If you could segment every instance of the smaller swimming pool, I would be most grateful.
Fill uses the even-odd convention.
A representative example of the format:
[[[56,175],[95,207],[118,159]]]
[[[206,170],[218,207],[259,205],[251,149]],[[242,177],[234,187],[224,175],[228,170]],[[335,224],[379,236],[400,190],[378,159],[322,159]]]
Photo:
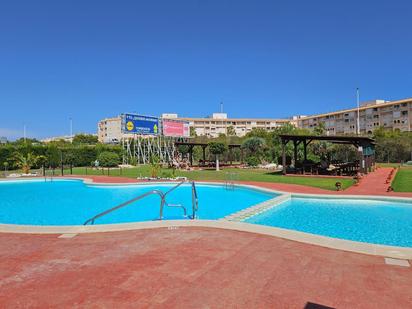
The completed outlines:
[[[388,201],[384,200],[337,198],[307,198],[294,197],[265,212],[249,218],[245,222],[282,228],[342,239],[376,244],[406,247],[412,247],[412,203],[407,201]]]

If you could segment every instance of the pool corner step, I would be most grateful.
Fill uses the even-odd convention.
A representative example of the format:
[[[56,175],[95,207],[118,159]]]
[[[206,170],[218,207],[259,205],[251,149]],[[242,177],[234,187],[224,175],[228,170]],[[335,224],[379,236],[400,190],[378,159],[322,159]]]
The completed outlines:
[[[234,213],[220,219],[220,220],[231,221],[242,221],[255,215],[266,211],[282,203],[291,199],[291,194],[283,194],[281,195],[263,202],[252,206]]]

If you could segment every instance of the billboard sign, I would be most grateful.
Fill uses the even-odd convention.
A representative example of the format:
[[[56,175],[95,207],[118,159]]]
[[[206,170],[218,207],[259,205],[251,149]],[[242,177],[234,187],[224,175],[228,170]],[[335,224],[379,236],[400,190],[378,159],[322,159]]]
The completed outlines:
[[[155,117],[138,115],[136,114],[123,114],[122,129],[123,133],[139,134],[146,135],[159,135],[159,118]]]
[[[167,119],[163,119],[162,124],[163,134],[164,136],[177,137],[190,137],[190,134],[189,123],[184,121],[180,121]]]

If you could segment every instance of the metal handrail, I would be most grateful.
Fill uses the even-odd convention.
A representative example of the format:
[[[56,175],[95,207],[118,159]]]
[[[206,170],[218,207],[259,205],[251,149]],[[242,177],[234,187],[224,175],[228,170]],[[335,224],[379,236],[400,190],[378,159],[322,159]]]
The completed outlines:
[[[167,206],[174,207],[181,207],[184,211],[184,215],[187,216],[187,212],[185,207],[182,205],[169,205],[166,201],[166,196],[187,181],[182,181],[170,189],[165,193],[159,190],[155,189],[138,196],[138,197],[134,198],[100,213],[89,219],[84,222],[83,225],[86,225],[90,223],[93,224],[95,220],[101,217],[118,209],[128,205],[144,198],[150,195],[155,194],[159,195],[161,200],[160,203],[160,207],[159,220],[162,220],[163,216],[163,210],[166,203]]]
[[[160,210],[159,219],[162,220],[163,218],[163,212],[165,204],[167,205],[165,206],[175,207],[179,207],[183,208],[185,217],[187,214],[186,208],[182,205],[176,206],[178,205],[169,205],[166,201],[166,196],[177,188],[179,187],[187,181],[183,180],[182,181],[173,187],[163,194],[163,204],[162,202],[160,206]]]
[[[170,189],[166,192],[164,194],[165,196],[173,191],[177,188],[181,186],[182,184],[186,183],[186,180],[182,180],[182,181]]]
[[[192,185],[192,219],[196,219],[196,214],[198,210],[198,197],[196,188],[195,183],[193,180]]]
[[[90,223],[94,224],[94,221],[99,218],[118,209],[128,205],[146,197],[150,195],[155,194],[159,195],[161,199],[161,209],[165,202],[164,195],[162,191],[158,190],[152,190],[150,191],[145,193],[137,197],[123,203],[100,213],[89,219],[84,222],[83,225],[86,225]]]

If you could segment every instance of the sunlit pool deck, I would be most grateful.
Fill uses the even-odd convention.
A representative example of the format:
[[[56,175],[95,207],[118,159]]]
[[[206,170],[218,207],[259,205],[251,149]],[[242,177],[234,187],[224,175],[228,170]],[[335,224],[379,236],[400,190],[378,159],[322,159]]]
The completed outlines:
[[[24,227],[13,232],[7,225],[0,226],[0,266],[0,303],[7,308],[30,307],[92,307],[231,308],[304,308],[308,302],[336,308],[407,308],[412,306],[412,268],[385,263],[385,256],[400,258],[400,263],[412,258],[412,249],[408,248],[401,252],[387,247],[343,241],[331,241],[327,238],[238,222],[229,222],[225,220],[197,222],[188,221],[162,221],[115,225],[103,232],[97,232],[105,226],[53,228],[29,234],[25,233]],[[321,194],[326,190],[282,184],[247,183],[251,185],[281,191]],[[106,183],[132,182],[128,179],[93,176],[88,181]]]

